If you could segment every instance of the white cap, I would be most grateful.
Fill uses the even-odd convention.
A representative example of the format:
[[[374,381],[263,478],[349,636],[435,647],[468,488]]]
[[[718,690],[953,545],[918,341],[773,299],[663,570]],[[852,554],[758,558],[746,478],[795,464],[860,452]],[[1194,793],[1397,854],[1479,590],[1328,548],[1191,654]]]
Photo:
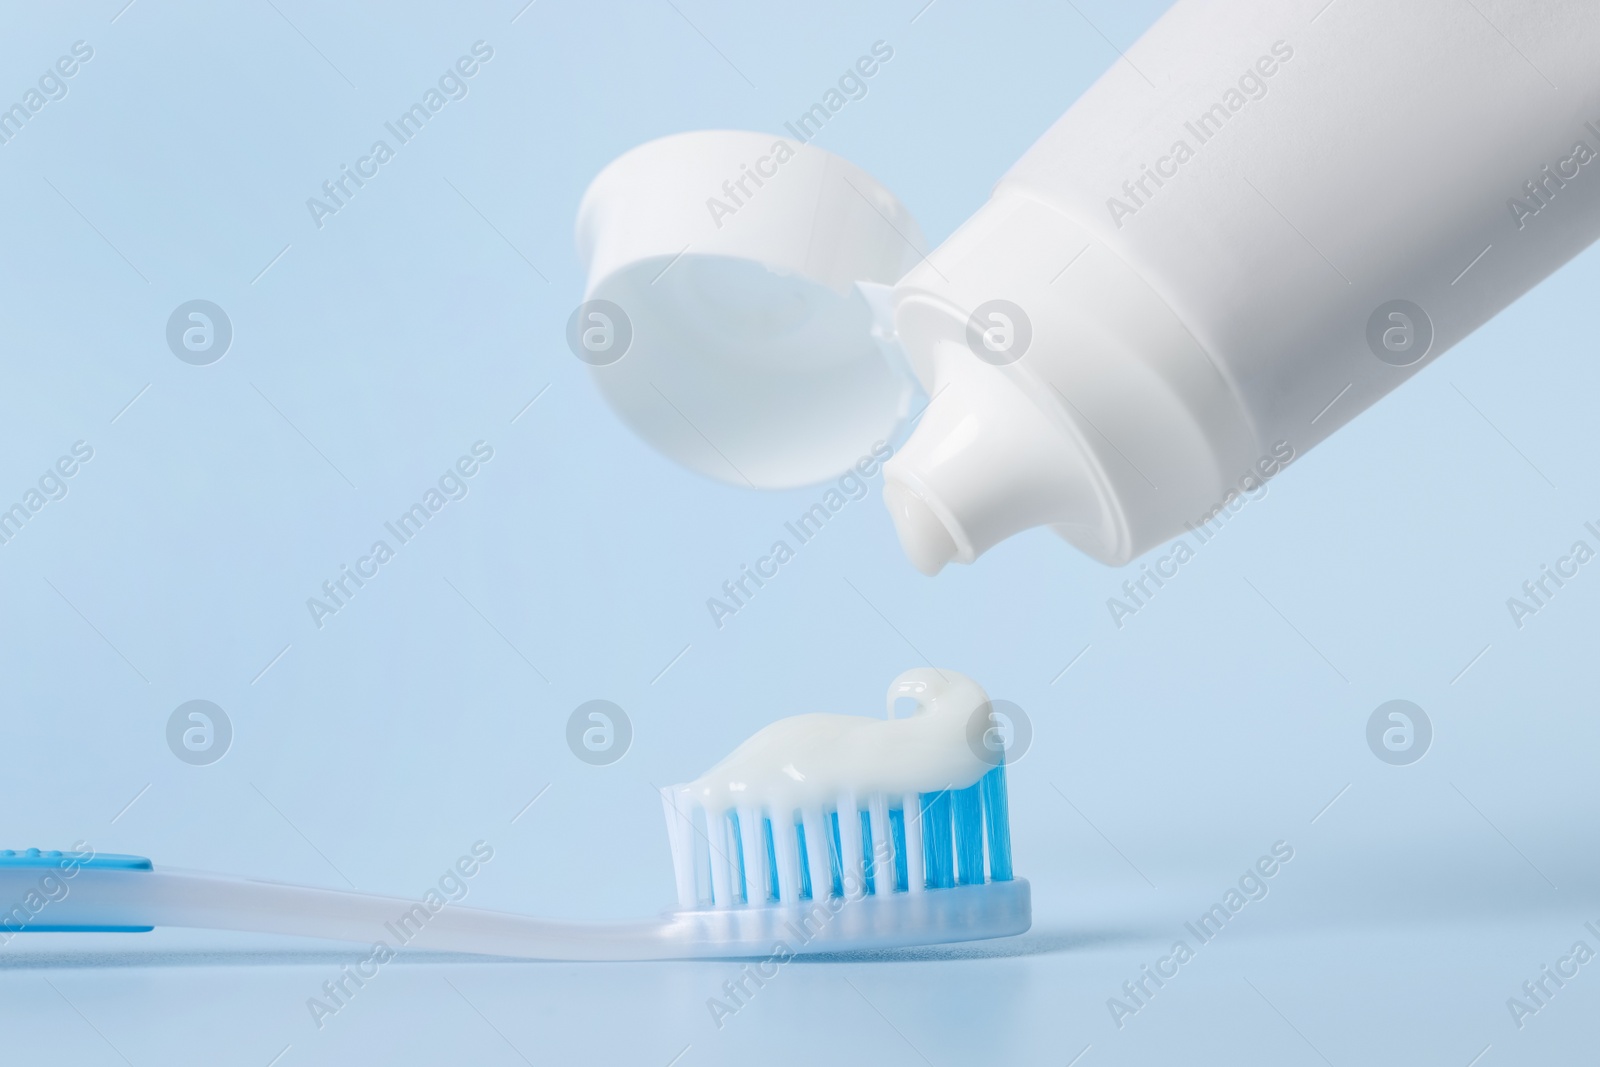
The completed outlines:
[[[734,484],[783,489],[822,481],[849,468],[895,434],[920,392],[889,336],[887,290],[924,251],[920,229],[903,205],[873,177],[835,155],[787,137],[736,131],[702,131],[669,136],[635,148],[611,163],[593,180],[579,208],[576,243],[589,271],[586,300],[569,325],[569,340],[620,417],[658,450],[692,469]]]

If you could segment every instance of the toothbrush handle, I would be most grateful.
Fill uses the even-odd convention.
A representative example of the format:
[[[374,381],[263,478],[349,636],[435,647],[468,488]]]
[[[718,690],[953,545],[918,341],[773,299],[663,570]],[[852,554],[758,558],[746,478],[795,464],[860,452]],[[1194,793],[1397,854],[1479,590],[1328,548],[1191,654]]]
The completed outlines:
[[[774,956],[780,945],[789,955],[880,949],[1009,936],[1025,932],[1031,924],[1031,890],[1024,879],[901,896],[785,906],[686,910],[644,922],[610,923],[551,922],[513,914],[446,903],[433,910],[416,900],[154,867],[136,857],[96,857],[68,874],[7,865],[0,853],[0,910],[0,943],[7,944],[19,933],[33,931],[139,931],[165,926],[286,934],[352,942],[395,952],[404,947],[543,960],[612,961]]]
[[[0,944],[19,933],[35,931],[142,931],[159,926],[183,927],[295,935],[366,944],[495,955],[551,959],[647,959],[680,956],[693,951],[681,932],[665,921],[595,924],[554,922],[447,903],[434,910],[417,900],[163,868],[127,869],[84,867],[68,878],[58,876],[48,894],[40,889],[40,872],[0,870],[0,901],[16,905],[0,915]],[[31,891],[43,905],[34,913],[25,902]]]

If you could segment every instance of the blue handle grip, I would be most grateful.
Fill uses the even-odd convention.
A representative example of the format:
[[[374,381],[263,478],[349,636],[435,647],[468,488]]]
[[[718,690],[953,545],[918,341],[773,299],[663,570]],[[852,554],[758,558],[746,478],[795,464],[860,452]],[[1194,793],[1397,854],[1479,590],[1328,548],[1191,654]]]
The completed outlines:
[[[22,868],[64,868],[68,866],[92,869],[152,870],[152,864],[149,859],[133,855],[82,853],[58,850],[43,850],[32,848],[24,850],[0,850],[0,870]]]
[[[35,921],[35,916],[47,913],[49,903],[70,894],[70,879],[83,869],[148,871],[153,869],[151,860],[138,856],[30,848],[25,850],[0,850],[0,875],[15,871],[4,883],[8,889],[26,877],[22,872],[32,870],[42,871],[37,881],[29,881],[13,890],[21,899],[7,900],[0,896],[0,937],[27,932],[150,932],[153,926],[120,926],[65,924]],[[57,872],[55,889],[44,882],[52,870]]]

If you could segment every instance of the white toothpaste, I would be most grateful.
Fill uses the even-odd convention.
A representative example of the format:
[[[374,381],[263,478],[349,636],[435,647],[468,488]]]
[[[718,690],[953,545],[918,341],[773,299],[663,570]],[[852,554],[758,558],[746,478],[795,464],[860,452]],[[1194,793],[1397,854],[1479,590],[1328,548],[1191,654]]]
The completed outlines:
[[[685,788],[688,797],[712,813],[741,808],[765,808],[777,812],[831,807],[845,794],[864,797],[878,792],[892,796],[970,787],[992,768],[968,743],[969,723],[989,698],[975,681],[957,672],[930,668],[910,671],[900,677],[889,693],[889,712],[893,716],[895,700],[909,696],[920,706],[908,717],[883,719],[827,713],[806,714],[782,719],[761,730]]]

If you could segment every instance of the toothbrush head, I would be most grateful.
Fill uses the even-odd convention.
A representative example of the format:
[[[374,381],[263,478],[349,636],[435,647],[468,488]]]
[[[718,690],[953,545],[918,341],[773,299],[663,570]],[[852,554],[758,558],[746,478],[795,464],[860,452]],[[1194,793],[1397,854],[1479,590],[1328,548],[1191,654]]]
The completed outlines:
[[[776,941],[792,954],[916,946],[1014,935],[1026,931],[1032,921],[1029,886],[1013,876],[1003,756],[971,741],[987,724],[988,697],[973,680],[950,670],[918,669],[903,673],[888,689],[889,719],[827,714],[800,715],[766,726],[697,780],[661,790],[672,853],[681,921],[696,921],[706,939],[728,942],[730,955],[771,952]],[[896,702],[909,696],[918,706],[909,717],[894,718]]]

